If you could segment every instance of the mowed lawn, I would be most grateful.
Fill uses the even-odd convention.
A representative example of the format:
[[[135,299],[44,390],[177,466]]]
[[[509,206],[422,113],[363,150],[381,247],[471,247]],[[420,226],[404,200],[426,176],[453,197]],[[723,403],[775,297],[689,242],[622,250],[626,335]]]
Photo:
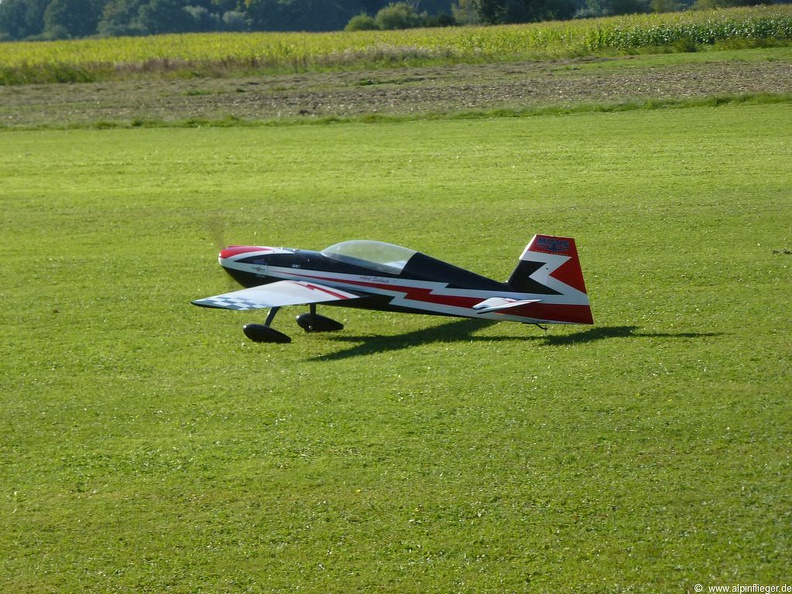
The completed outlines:
[[[790,302],[792,254],[792,110],[782,104],[458,121],[207,129],[0,132],[0,193],[2,232],[0,378],[0,590],[8,592],[689,592],[698,584],[792,584]],[[294,337],[291,345],[253,344],[240,329],[266,313],[198,309],[189,302],[233,287],[215,261],[221,243],[251,243],[320,249],[343,239],[367,238],[400,243],[499,279],[506,279],[534,232],[572,235],[577,241],[597,324],[592,327],[538,327],[326,308],[319,310],[347,324],[338,334],[306,335],[292,321],[304,308],[282,310],[274,325]]]

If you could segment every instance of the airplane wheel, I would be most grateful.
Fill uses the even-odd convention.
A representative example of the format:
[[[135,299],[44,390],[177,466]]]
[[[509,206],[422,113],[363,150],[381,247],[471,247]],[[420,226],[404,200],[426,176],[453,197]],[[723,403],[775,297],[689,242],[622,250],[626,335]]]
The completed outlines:
[[[296,321],[301,328],[307,332],[328,332],[340,330],[344,328],[343,324],[324,316],[315,314],[306,313],[297,316]]]
[[[257,324],[248,324],[243,327],[243,332],[251,341],[258,342],[283,343],[290,343],[291,341],[290,337],[268,326]]]

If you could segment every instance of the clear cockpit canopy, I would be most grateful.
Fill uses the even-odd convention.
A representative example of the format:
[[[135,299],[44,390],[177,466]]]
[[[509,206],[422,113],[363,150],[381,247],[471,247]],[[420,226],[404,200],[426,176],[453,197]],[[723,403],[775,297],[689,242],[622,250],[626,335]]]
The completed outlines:
[[[351,240],[332,245],[320,252],[325,256],[338,261],[368,268],[378,271],[393,274],[400,274],[411,257],[418,252],[411,249],[396,245],[383,242],[367,240]]]

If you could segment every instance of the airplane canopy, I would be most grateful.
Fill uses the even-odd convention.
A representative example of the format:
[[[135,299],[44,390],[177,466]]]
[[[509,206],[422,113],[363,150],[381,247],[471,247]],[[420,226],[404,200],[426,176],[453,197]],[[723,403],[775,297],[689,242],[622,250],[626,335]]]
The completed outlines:
[[[382,272],[398,274],[402,271],[411,257],[417,253],[415,250],[396,245],[383,242],[368,240],[352,240],[335,244],[321,251],[325,257],[355,265],[373,269]]]

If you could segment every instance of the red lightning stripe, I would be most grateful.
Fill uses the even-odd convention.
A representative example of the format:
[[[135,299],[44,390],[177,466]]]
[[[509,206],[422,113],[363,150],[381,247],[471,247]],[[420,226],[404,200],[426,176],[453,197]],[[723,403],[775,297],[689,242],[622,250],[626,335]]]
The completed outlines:
[[[370,288],[376,288],[384,290],[390,293],[397,293],[401,294],[403,299],[419,302],[427,303],[431,303],[455,307],[470,308],[481,301],[480,297],[472,297],[445,295],[436,294],[434,288],[423,288],[385,283],[378,283],[345,279],[343,284],[354,285]],[[323,280],[337,282],[341,282],[337,279],[325,278]]]
[[[593,320],[590,307],[586,305],[531,303],[500,312],[495,312],[500,315],[567,323],[593,324]],[[474,297],[451,295],[445,295],[434,293],[435,289],[353,280],[349,279],[342,281],[346,284],[369,288],[376,288],[384,290],[390,293],[397,293],[402,295],[401,299],[418,303],[431,303],[449,307],[454,307],[470,309],[482,300],[480,296]],[[332,294],[330,290],[323,286],[317,286],[301,281],[303,285]],[[322,278],[330,282],[340,282],[336,278]]]
[[[323,292],[334,297],[338,299],[348,299],[350,298],[348,294],[336,292],[324,286],[316,285],[310,283],[304,282],[300,282],[299,284],[311,290]]]

